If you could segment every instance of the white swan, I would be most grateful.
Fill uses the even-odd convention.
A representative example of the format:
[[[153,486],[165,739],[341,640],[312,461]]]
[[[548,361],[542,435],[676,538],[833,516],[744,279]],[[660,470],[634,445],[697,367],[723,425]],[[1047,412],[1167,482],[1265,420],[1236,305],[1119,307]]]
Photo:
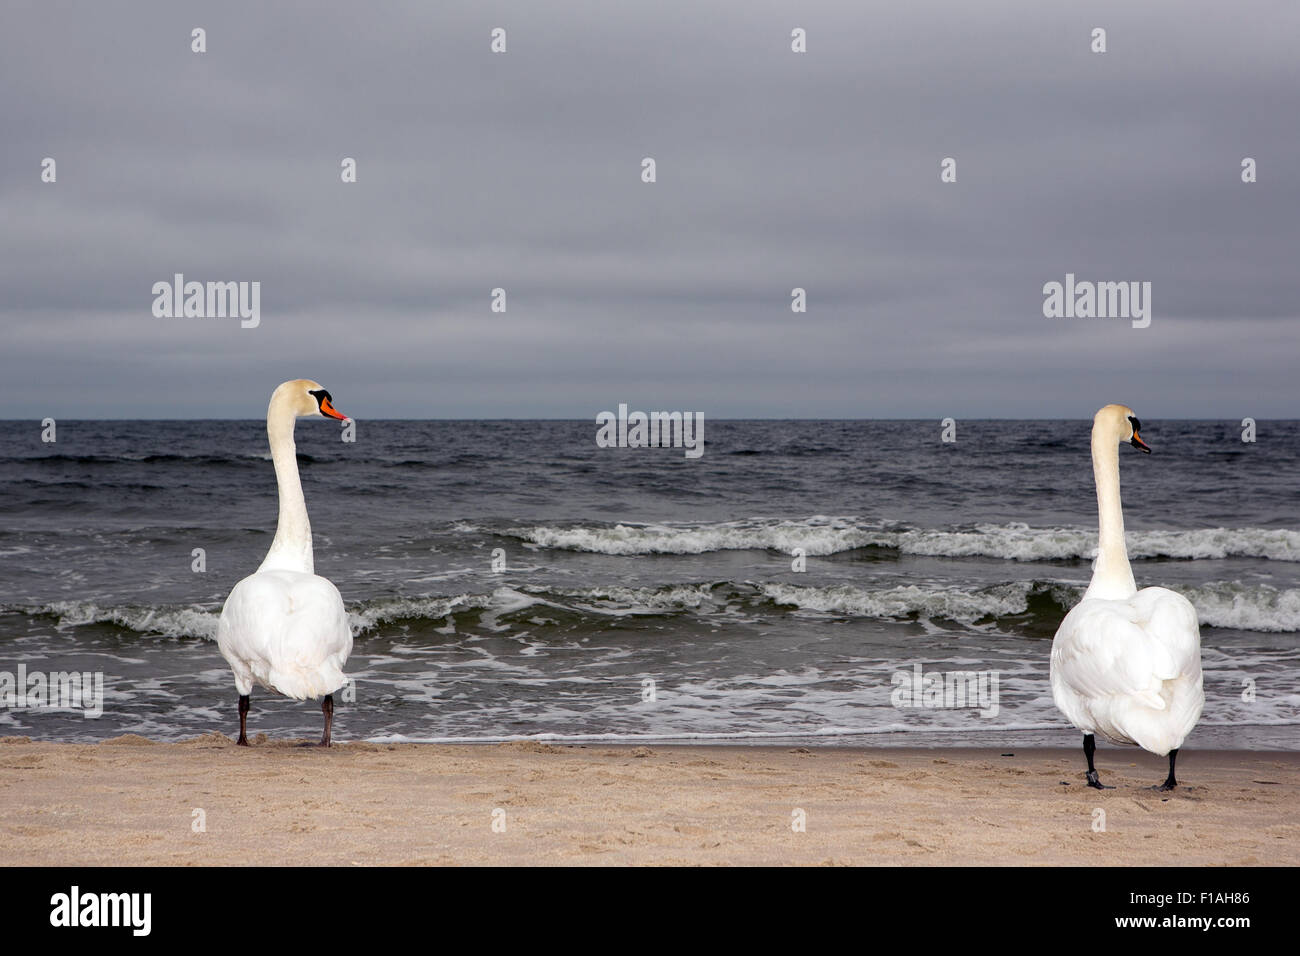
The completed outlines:
[[[314,574],[311,531],[298,471],[293,435],[296,417],[312,415],[347,421],[346,416],[334,409],[330,393],[312,380],[296,380],[283,383],[272,394],[267,415],[267,431],[278,485],[279,513],[276,535],[258,571],[236,583],[223,607],[216,638],[221,652],[232,668],[239,697],[240,734],[237,743],[247,747],[246,722],[253,682],[298,700],[323,697],[322,707],[325,723],[320,746],[330,746],[334,693],[348,681],[341,669],[352,648],[352,634],[339,592],[330,581]]]
[[[1181,595],[1159,586],[1137,590],[1126,551],[1120,489],[1118,443],[1127,442],[1149,454],[1151,450],[1139,436],[1140,423],[1130,408],[1111,404],[1097,412],[1091,435],[1091,450],[1099,513],[1099,548],[1090,585],[1079,603],[1066,615],[1056,633],[1051,654],[1050,677],[1055,703],[1073,725],[1083,731],[1088,785],[1103,790],[1094,766],[1095,733],[1099,732],[1116,743],[1136,744],[1155,754],[1169,756],[1169,774],[1159,791],[1176,787],[1174,768],[1177,751],[1199,718],[1204,702],[1198,619],[1193,605]]]

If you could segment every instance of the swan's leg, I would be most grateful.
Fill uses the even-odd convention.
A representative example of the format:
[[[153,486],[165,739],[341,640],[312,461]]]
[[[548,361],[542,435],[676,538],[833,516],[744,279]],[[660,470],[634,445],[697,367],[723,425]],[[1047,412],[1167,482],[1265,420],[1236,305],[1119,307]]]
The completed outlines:
[[[320,746],[327,747],[331,746],[331,735],[332,721],[334,706],[332,694],[327,694],[322,701],[322,709],[325,721],[323,737],[320,742]]]
[[[239,737],[236,743],[241,746],[249,746],[246,734],[246,720],[248,712],[250,708],[250,695],[240,695],[238,702],[238,710],[240,721],[240,732]]]
[[[1159,791],[1166,792],[1175,789],[1177,785],[1175,777],[1175,762],[1178,749],[1170,750],[1169,759],[1169,771],[1168,776],[1162,785],[1152,788]]]
[[[1086,778],[1089,786],[1098,789],[1114,789],[1114,787],[1101,784],[1094,766],[1095,739],[1093,734],[1085,734],[1083,743],[1084,751],[1088,767]]]

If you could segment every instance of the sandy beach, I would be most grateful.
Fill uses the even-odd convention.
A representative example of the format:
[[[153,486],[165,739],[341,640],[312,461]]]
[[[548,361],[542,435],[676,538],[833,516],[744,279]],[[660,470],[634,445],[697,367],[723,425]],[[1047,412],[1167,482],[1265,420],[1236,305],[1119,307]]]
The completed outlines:
[[[1169,795],[1144,789],[1163,777],[1164,761],[1143,752],[1099,749],[1101,778],[1118,789],[1098,793],[1083,786],[1080,753],[1063,750],[1022,750],[1011,756],[988,750],[673,746],[556,746],[534,743],[470,746],[343,744],[326,751],[259,737],[245,750],[218,733],[165,745],[129,735],[93,746],[0,739],[0,864],[6,865],[573,865],[676,864],[699,865],[1052,865],[1056,864],[1293,865],[1300,863],[1300,753],[1189,750],[1179,760],[1180,789]]]

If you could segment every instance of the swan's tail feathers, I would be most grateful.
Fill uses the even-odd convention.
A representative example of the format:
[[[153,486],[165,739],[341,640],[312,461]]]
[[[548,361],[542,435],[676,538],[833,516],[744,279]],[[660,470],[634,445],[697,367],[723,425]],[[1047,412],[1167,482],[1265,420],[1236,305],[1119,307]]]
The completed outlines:
[[[347,684],[348,678],[333,661],[328,661],[311,670],[297,668],[289,669],[273,669],[268,672],[266,683],[283,695],[298,700],[317,699],[337,691]]]
[[[1168,707],[1164,696],[1159,692],[1152,690],[1138,691],[1132,694],[1132,700],[1136,703],[1156,711],[1164,711]]]
[[[1151,753],[1162,756],[1181,747],[1199,719],[1204,704],[1202,675],[1198,674],[1164,682],[1161,691],[1162,701],[1159,709],[1147,706],[1136,695],[1128,699],[1115,715],[1115,721],[1132,741]]]

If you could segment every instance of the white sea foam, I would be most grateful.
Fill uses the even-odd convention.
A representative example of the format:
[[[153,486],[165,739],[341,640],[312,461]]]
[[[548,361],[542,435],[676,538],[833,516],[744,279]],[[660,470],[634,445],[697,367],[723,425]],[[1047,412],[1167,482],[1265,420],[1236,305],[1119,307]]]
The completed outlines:
[[[80,626],[94,624],[112,624],[140,633],[154,633],[168,636],[205,638],[215,640],[220,612],[195,606],[179,607],[102,607],[94,602],[62,601],[32,609],[36,613],[58,616],[58,626]]]
[[[1247,585],[1237,582],[1216,582],[1197,587],[1182,589],[1182,593],[1191,601],[1196,609],[1202,626],[1206,626],[1268,632],[1300,632],[1300,589],[1279,589],[1265,584]]]
[[[477,595],[463,594],[452,597],[423,597],[380,599],[358,605],[348,612],[349,621],[354,635],[377,628],[381,625],[411,619],[438,620],[462,610],[487,608],[491,606],[493,601],[492,595]]]
[[[660,587],[623,587],[617,586],[567,590],[560,592],[571,598],[583,608],[603,614],[653,614],[671,611],[701,608],[712,600],[713,585],[668,585]]]
[[[800,521],[759,519],[708,524],[583,526],[567,527],[539,526],[510,529],[509,534],[539,547],[615,555],[669,554],[699,554],[728,550],[773,550],[789,553],[801,547],[808,556],[823,556],[874,546],[922,556],[985,557],[1022,561],[1091,559],[1097,548],[1097,532],[1078,528],[1035,528],[1019,523],[977,525],[964,530],[923,529],[893,530],[858,523],[850,519],[817,517]],[[1130,558],[1219,559],[1237,557],[1262,558],[1281,561],[1300,561],[1300,530],[1255,528],[1129,531],[1127,539]]]
[[[986,617],[998,617],[1023,613],[1028,609],[1028,597],[1036,589],[1042,589],[1064,612],[1082,597],[1083,588],[1048,582],[1015,582],[970,591],[948,587],[901,586],[887,589],[872,589],[843,584],[825,587],[810,587],[782,584],[761,584],[761,591],[776,603],[808,610],[874,618],[899,618],[912,616],[947,619],[967,623]],[[1175,588],[1193,603],[1202,626],[1264,632],[1300,632],[1300,590],[1234,582],[1211,582],[1203,586]]]
[[[622,616],[718,612],[748,605],[754,614],[764,613],[756,602],[764,600],[802,611],[887,620],[913,617],[966,623],[1026,613],[1032,594],[1045,594],[1064,612],[1081,598],[1083,588],[1057,582],[1023,580],[970,589],[941,585],[902,585],[880,589],[849,584],[806,586],[778,582],[677,584],[654,587],[597,586],[588,588],[498,588],[489,593],[418,597],[384,598],[352,605],[347,612],[355,636],[406,620],[435,622],[468,612],[481,611],[478,626],[501,631],[513,626],[500,619],[535,606],[603,616]],[[1175,588],[1194,604],[1203,627],[1265,632],[1300,632],[1300,590],[1234,581]],[[0,605],[0,611],[56,616],[60,627],[110,624],[138,633],[215,640],[220,610],[195,606],[102,606],[94,602],[67,601],[38,606]]]
[[[911,585],[882,589],[868,589],[844,584],[825,587],[767,584],[761,586],[762,592],[776,603],[811,610],[877,618],[900,618],[914,615],[972,623],[982,618],[1022,613],[1027,609],[1028,596],[1033,586],[1032,582],[1018,582],[971,591],[955,588],[924,587]]]
[[[1090,558],[1096,553],[1097,533],[1065,528],[1032,528],[1024,524],[1012,523],[1005,525],[979,524],[972,529],[952,531],[920,529],[883,533],[879,545],[894,548],[904,553],[925,556],[960,557],[986,557],[1022,561],[1030,561]]]
[[[511,529],[510,534],[541,547],[619,555],[662,554],[699,554],[724,550],[768,549],[789,553],[796,547],[802,547],[807,555],[826,555],[868,546],[878,542],[878,531],[861,528],[841,519],[814,518],[803,521],[771,520],[725,522],[702,525],[625,525],[561,528],[546,526]]]
[[[1196,559],[1220,559],[1234,557],[1249,557],[1283,561],[1300,561],[1300,531],[1285,529],[1261,529],[1257,528],[1231,529],[1216,528],[1185,531],[1155,531],[1131,532],[1127,535],[1130,558],[1165,557]]]
[[[647,733],[628,732],[594,733],[571,733],[541,732],[527,735],[477,736],[410,736],[402,734],[386,734],[367,738],[367,742],[378,744],[496,744],[521,743],[583,744],[596,743],[618,744],[691,743],[716,741],[749,742],[757,743],[782,741],[833,740],[842,737],[935,734],[980,734],[1069,729],[1063,721],[1040,721],[991,725],[987,723],[948,727],[935,725],[909,726],[900,722],[871,727],[825,726],[810,730],[797,729],[758,731],[715,731]]]

